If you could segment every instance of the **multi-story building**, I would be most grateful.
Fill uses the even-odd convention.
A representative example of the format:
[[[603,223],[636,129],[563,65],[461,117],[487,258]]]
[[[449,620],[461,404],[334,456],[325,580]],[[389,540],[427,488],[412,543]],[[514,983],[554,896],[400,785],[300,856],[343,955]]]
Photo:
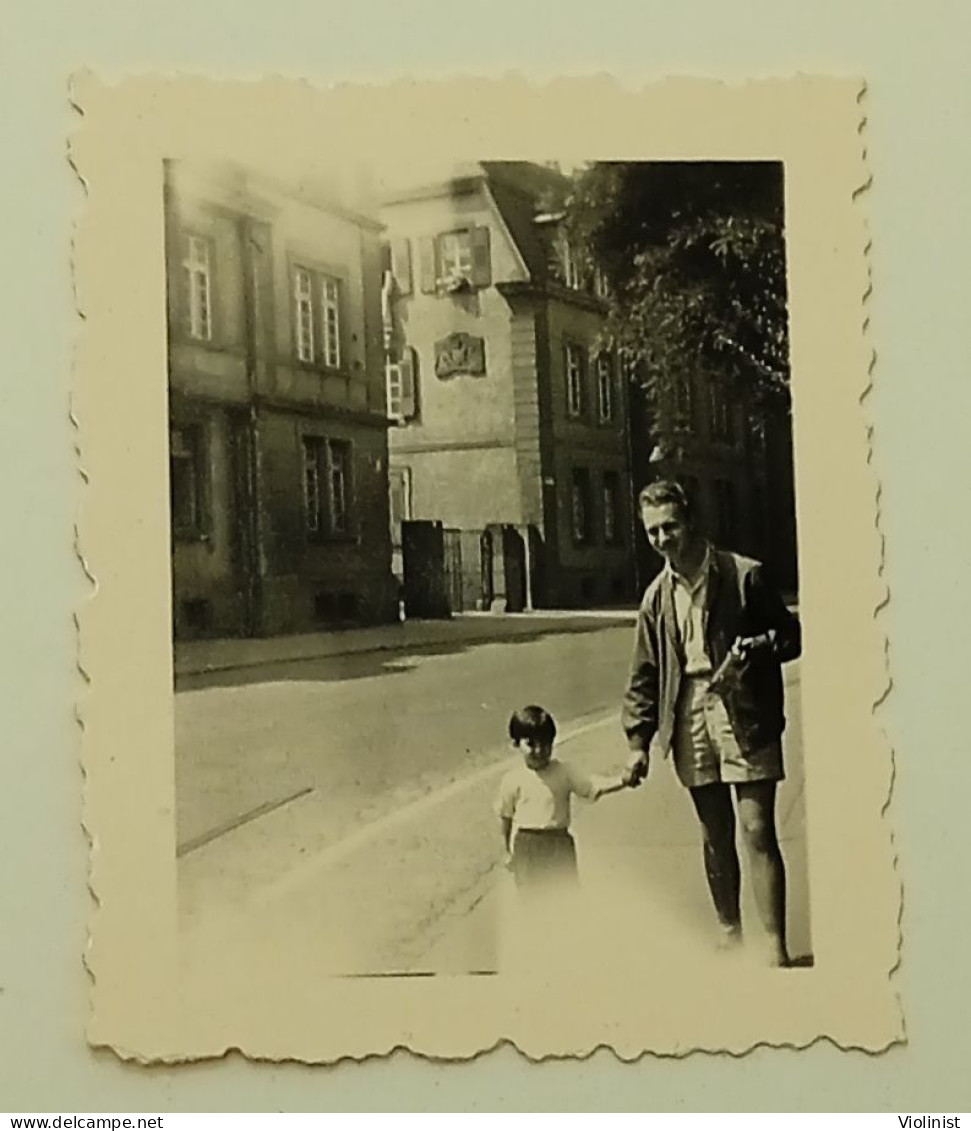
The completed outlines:
[[[170,161],[165,168],[165,198],[171,446],[170,453],[174,635],[273,635],[345,623],[384,621],[396,615],[396,589],[391,567],[387,485],[387,413],[381,315],[381,225],[308,190],[294,190],[265,177],[228,167],[204,168]]]
[[[388,233],[386,305],[389,397],[392,513],[397,531],[402,519],[439,521],[453,533],[464,557],[483,560],[461,566],[473,592],[463,603],[497,607],[590,606],[633,596],[633,515],[626,389],[614,355],[599,340],[606,312],[600,280],[587,271],[566,237],[562,204],[569,181],[551,167],[522,162],[482,162],[460,176],[395,195],[382,209]]]

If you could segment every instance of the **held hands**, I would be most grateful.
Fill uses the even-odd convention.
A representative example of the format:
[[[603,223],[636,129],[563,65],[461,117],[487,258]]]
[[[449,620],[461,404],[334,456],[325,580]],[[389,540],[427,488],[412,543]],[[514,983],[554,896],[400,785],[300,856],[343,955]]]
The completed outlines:
[[[647,776],[649,768],[649,756],[647,751],[633,751],[622,777],[622,782],[626,788],[637,788]]]

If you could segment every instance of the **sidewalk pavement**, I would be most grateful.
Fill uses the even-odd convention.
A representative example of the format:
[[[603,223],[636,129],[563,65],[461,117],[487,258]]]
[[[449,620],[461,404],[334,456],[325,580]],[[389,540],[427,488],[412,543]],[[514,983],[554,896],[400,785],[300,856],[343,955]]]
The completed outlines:
[[[636,609],[612,608],[600,610],[546,610],[505,614],[465,613],[438,620],[413,620],[369,627],[263,638],[221,639],[177,642],[175,646],[175,673],[177,677],[285,662],[321,659],[352,654],[478,644],[513,638],[599,630],[612,625],[622,626],[634,623]]]

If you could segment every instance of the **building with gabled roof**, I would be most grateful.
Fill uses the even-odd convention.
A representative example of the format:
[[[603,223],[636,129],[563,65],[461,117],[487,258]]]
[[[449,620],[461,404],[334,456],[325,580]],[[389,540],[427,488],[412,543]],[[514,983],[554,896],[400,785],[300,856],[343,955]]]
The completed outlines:
[[[616,358],[600,339],[607,311],[601,295],[566,239],[562,209],[569,181],[553,168],[528,162],[484,162],[450,179],[399,193],[384,202],[382,216],[387,228],[385,305],[389,414],[395,422],[389,436],[392,520],[399,542],[402,520],[438,521],[472,557],[477,544],[486,546],[478,569],[466,560],[458,567],[466,583],[455,588],[453,607],[591,606],[629,599],[634,591],[633,514],[627,401]]]

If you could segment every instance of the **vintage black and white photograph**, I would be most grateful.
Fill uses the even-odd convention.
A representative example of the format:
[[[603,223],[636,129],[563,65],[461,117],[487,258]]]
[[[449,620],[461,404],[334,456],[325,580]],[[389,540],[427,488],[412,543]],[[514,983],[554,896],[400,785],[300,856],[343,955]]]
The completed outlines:
[[[863,409],[870,360],[864,336],[865,234],[855,195],[865,177],[854,83],[805,79],[736,86],[688,81],[630,93],[605,83],[448,82],[321,91],[282,79],[258,83],[81,84],[84,121],[71,152],[89,193],[77,240],[80,448],[89,485],[78,541],[98,592],[80,613],[86,824],[92,845],[91,1040],[152,1060],[224,1054],[329,1062],[399,1049],[465,1059],[507,1040],[531,1057],[584,1055],[606,1045],[623,1057],[808,1044],[823,1036],[873,1051],[898,1038],[899,887],[886,811],[893,766],[872,714],[886,686],[876,501]]]
[[[454,161],[435,182],[409,183],[406,169],[335,169],[332,179],[280,180],[268,169],[168,160],[165,189],[179,924],[193,960],[211,962],[224,947],[327,974],[500,973],[507,962],[545,961],[534,934],[567,951],[592,916],[601,925],[591,961],[614,962],[617,938],[648,920],[653,950],[683,964],[747,962],[789,968],[812,964],[800,718],[800,630],[787,322],[784,169],[782,162],[662,162]],[[537,907],[525,950],[511,941]]]

